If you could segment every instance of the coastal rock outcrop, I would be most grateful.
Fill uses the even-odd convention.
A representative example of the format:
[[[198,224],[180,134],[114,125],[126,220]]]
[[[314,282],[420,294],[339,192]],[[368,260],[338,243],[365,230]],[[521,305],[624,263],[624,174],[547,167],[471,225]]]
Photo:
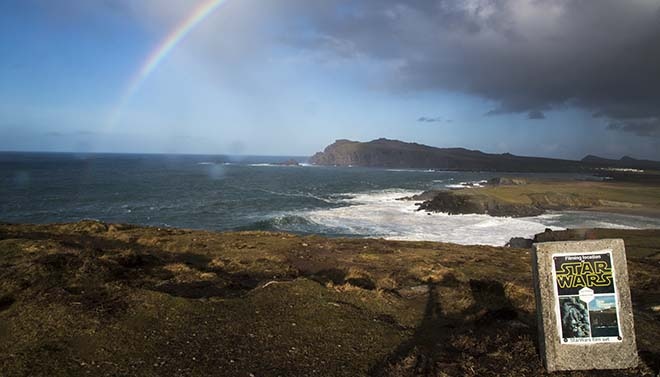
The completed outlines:
[[[497,177],[491,179],[487,181],[487,185],[495,186],[506,185],[523,185],[528,183],[527,179],[522,178],[502,177]]]
[[[451,214],[487,214],[492,216],[513,217],[519,217],[536,216],[544,213],[545,209],[532,204],[527,204],[509,203],[486,196],[479,196],[462,194],[456,191],[442,191],[436,193],[434,197],[419,204],[418,210],[424,210],[430,212],[439,212]]]
[[[281,162],[275,163],[275,165],[286,166],[300,166],[300,164],[297,160],[293,159],[288,159],[288,160]]]
[[[524,180],[498,178],[498,182],[503,182],[502,185],[511,187],[494,188],[490,187],[480,188],[469,188],[453,190],[430,190],[414,196],[401,199],[421,201],[418,205],[418,210],[423,210],[429,212],[438,212],[452,214],[485,214],[502,217],[522,217],[537,216],[551,210],[559,211],[564,210],[577,210],[602,206],[603,201],[588,195],[574,193],[546,191],[539,192],[535,191],[521,192],[515,187],[528,183]]]
[[[510,241],[504,246],[507,247],[513,248],[530,249],[532,246],[534,241],[535,240],[522,237],[514,237],[510,239]]]

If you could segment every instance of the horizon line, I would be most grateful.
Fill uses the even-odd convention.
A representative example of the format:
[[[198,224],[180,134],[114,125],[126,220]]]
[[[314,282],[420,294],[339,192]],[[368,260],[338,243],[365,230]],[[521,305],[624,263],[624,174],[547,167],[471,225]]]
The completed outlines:
[[[97,151],[79,151],[57,150],[0,150],[1,154],[11,153],[58,154],[70,154],[91,155],[95,154],[116,155],[159,155],[182,156],[225,156],[248,157],[291,157],[308,158],[312,157],[315,153],[323,152],[324,148],[319,151],[308,154],[301,155],[295,154],[251,154],[211,153],[187,152],[119,152]],[[475,148],[473,151],[494,155],[512,154],[517,157],[530,158],[538,158],[562,160],[566,161],[581,162],[586,157],[591,156],[618,161],[624,157],[628,157],[638,160],[656,161],[645,158],[637,158],[626,155],[619,158],[615,158],[603,157],[592,153],[588,153],[581,158],[573,158],[531,155],[520,155],[507,152],[498,153],[496,152],[486,152]],[[428,145],[426,146],[439,149],[468,148],[462,147],[437,147]]]
[[[303,157],[308,158],[313,155],[297,155],[275,154],[271,155],[267,154],[241,154],[219,153],[201,153],[179,152],[114,152],[96,151],[92,152],[78,151],[65,151],[59,150],[55,151],[43,150],[0,150],[0,154],[5,153],[23,153],[46,154],[77,154],[88,155],[95,154],[118,155],[156,155],[189,156],[235,156],[258,157]]]

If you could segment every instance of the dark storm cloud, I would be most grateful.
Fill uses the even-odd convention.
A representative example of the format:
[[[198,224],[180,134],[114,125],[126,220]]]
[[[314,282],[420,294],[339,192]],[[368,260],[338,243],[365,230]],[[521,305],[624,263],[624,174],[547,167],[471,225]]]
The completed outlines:
[[[626,132],[632,133],[639,136],[650,137],[660,137],[660,118],[644,118],[646,119],[628,120],[617,122],[613,122],[608,125],[607,129],[610,130]]]
[[[339,58],[362,57],[389,62],[393,68],[386,80],[390,89],[404,91],[431,90],[449,90],[474,95],[494,101],[496,107],[488,114],[526,113],[530,119],[543,119],[543,111],[572,106],[584,109],[617,124],[616,130],[629,131],[641,136],[655,136],[652,120],[660,118],[660,5],[659,1],[621,0],[582,1],[576,0],[496,0],[430,1],[366,0],[358,3],[350,1],[307,7],[308,2],[290,0],[304,20],[313,21],[305,24],[310,30],[293,40],[300,46],[332,52]]]
[[[528,119],[532,119],[536,120],[545,119],[545,117],[544,113],[538,110],[533,110],[528,112]]]

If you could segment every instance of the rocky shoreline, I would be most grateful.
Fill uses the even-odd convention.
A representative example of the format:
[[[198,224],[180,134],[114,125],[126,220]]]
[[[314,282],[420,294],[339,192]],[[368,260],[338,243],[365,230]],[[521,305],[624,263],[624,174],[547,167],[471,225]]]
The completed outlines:
[[[642,185],[618,182],[586,181],[570,181],[562,182],[528,181],[516,178],[494,178],[481,187],[468,187],[450,190],[429,190],[417,195],[400,199],[415,201],[419,211],[448,213],[449,214],[484,214],[501,217],[525,217],[541,215],[549,211],[591,210],[595,211],[634,214],[653,217],[660,214],[660,206],[651,197],[660,193],[660,186],[653,184]]]
[[[576,195],[563,195],[551,194],[530,196],[531,203],[511,203],[487,196],[471,195],[466,195],[456,191],[432,191],[420,194],[419,198],[429,198],[417,204],[420,211],[448,213],[452,215],[457,214],[485,214],[500,217],[525,217],[536,216],[546,213],[547,211],[580,210],[592,208],[601,204],[597,199],[583,198]]]

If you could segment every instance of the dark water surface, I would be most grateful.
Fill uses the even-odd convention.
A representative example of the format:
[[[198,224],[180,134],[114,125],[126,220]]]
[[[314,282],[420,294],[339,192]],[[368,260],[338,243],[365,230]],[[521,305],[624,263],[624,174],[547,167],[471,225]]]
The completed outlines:
[[[560,214],[528,219],[497,219],[482,215],[450,216],[437,216],[432,220],[415,211],[412,203],[393,200],[398,197],[433,188],[442,188],[463,182],[478,181],[507,174],[484,172],[460,172],[270,165],[292,157],[242,157],[187,155],[70,154],[64,153],[0,153],[0,221],[26,223],[70,222],[85,219],[97,219],[103,221],[214,230],[263,229],[334,235],[371,236],[404,239],[427,239],[457,241],[474,233],[474,243],[497,243],[519,230],[522,236],[542,228],[547,224],[560,228],[563,222],[580,223],[580,214]],[[656,227],[654,220],[634,217],[589,214],[588,222],[603,221],[624,227]],[[573,174],[513,174],[523,176],[595,179]]]

